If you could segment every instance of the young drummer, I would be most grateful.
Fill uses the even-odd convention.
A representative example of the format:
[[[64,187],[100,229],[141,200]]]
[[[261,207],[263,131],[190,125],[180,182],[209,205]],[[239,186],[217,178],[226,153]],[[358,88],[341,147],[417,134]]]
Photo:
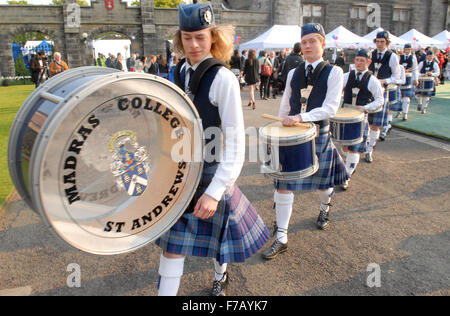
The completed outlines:
[[[420,63],[418,67],[418,71],[421,77],[429,77],[438,78],[440,74],[440,69],[438,63],[434,61],[434,55],[431,50],[426,53],[426,60]],[[436,87],[435,82],[433,83],[434,89],[430,92],[419,92],[416,94],[420,97],[419,102],[418,111],[421,111],[422,114],[425,114],[432,97],[436,95]]]
[[[416,56],[412,52],[412,47],[409,43],[404,45],[404,54],[400,55],[400,63],[405,69],[406,74],[411,74],[411,86],[406,86],[401,87],[402,109],[403,117],[403,121],[406,121],[408,118],[408,114],[411,101],[411,98],[414,97],[415,89],[418,85],[418,79],[419,75],[418,70],[418,65]]]
[[[356,69],[348,73],[344,74],[344,106],[351,105],[353,104],[353,93],[356,92],[356,108],[365,113],[372,113],[382,108],[384,103],[383,90],[379,80],[374,77],[369,71],[368,69],[371,63],[371,56],[365,49],[361,49],[356,52],[354,64]],[[364,122],[364,138],[361,143],[351,146],[342,146],[343,151],[347,153],[346,162],[346,168],[349,175],[351,176],[354,172],[360,160],[360,153],[365,153],[367,148],[368,123],[367,116]],[[350,179],[344,183],[342,187],[345,191],[348,187]]]
[[[156,242],[163,250],[160,260],[158,290],[158,295],[168,296],[177,294],[183,270],[185,256],[213,257],[215,272],[212,295],[224,295],[229,278],[226,270],[228,262],[242,262],[257,252],[269,238],[269,231],[251,204],[234,183],[241,171],[245,154],[245,135],[239,85],[233,73],[220,64],[231,58],[233,43],[233,30],[231,26],[216,26],[211,2],[197,4],[179,5],[179,28],[174,39],[174,47],[177,54],[186,57],[186,62],[181,61],[175,75],[177,84],[191,96],[201,118],[204,131],[208,128],[221,128],[223,136],[223,156],[221,162],[205,160],[203,174],[193,200],[185,213],[172,228]],[[212,64],[200,79],[197,93],[192,87],[198,75],[207,64]],[[220,59],[216,65],[213,58]]]
[[[279,116],[283,118],[283,126],[292,126],[299,122],[313,122],[319,126],[320,130],[319,134],[315,141],[317,154],[319,162],[319,170],[312,176],[294,181],[274,180],[275,191],[274,196],[277,230],[276,239],[272,246],[264,251],[262,255],[264,259],[270,259],[287,250],[287,234],[289,222],[292,212],[294,197],[293,191],[305,191],[318,190],[320,202],[320,212],[317,222],[318,229],[325,229],[329,220],[328,216],[331,199],[335,186],[344,184],[348,177],[344,162],[330,139],[329,126],[329,119],[336,114],[341,99],[343,84],[343,73],[341,68],[325,63],[322,58],[325,47],[325,33],[323,28],[320,24],[313,23],[302,26],[302,35],[301,43],[306,62],[300,64],[297,68],[290,71],[287,77],[286,86],[281,102]],[[308,100],[306,90],[312,87]]]
[[[399,79],[400,81],[401,74],[401,70],[399,66],[399,62],[397,56],[387,48],[390,44],[389,33],[384,31],[378,32],[374,42],[377,48],[372,54],[372,63],[369,68],[375,76],[379,79],[381,84],[384,88],[384,101],[383,110],[377,113],[368,115],[368,119],[370,127],[369,142],[366,154],[366,161],[370,163],[373,161],[373,151],[377,141],[380,136],[382,127],[387,126],[389,118],[388,109],[389,99],[386,87],[390,84],[396,84]],[[389,120],[393,120],[391,116]]]

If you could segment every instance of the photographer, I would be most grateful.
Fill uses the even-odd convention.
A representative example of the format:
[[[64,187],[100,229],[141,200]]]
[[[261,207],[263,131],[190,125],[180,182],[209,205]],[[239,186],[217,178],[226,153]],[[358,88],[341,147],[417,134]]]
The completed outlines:
[[[44,69],[44,64],[43,59],[45,56],[44,52],[38,52],[36,56],[31,59],[30,64],[30,69],[32,82],[35,83],[36,88],[38,87],[41,82],[41,73]]]
[[[55,52],[54,55],[54,59],[49,65],[49,69],[52,77],[64,71],[70,70],[69,69],[68,64],[61,60],[61,55],[59,52]]]

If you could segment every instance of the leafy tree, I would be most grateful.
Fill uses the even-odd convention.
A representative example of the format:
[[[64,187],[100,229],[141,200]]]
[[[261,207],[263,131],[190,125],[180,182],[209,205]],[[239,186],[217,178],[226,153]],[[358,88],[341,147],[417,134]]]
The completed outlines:
[[[18,34],[13,38],[12,42],[13,42],[19,45],[24,46],[27,41],[35,41],[50,40],[50,38],[46,35],[42,33],[38,32],[23,32],[25,33]]]
[[[80,6],[89,6],[89,3],[87,1],[83,0],[77,0],[77,4]],[[63,5],[63,0],[52,0],[52,4],[55,5]]]
[[[185,2],[182,0],[154,0],[154,7],[171,8],[177,8],[180,3]]]
[[[10,5],[28,5],[28,1],[26,0],[9,0],[6,2]]]

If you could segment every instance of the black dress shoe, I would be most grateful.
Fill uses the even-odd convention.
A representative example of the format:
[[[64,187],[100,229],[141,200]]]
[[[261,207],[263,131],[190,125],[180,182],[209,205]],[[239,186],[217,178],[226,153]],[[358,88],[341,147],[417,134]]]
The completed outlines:
[[[316,223],[318,229],[323,230],[325,230],[328,225],[329,221],[328,214],[328,212],[321,210]]]
[[[286,242],[285,244],[281,243],[277,238],[272,245],[272,246],[263,252],[262,255],[263,259],[269,260],[274,259],[277,255],[287,251],[288,247],[288,245]]]
[[[228,272],[225,272],[223,277],[222,280],[218,281],[215,280],[213,283],[213,288],[211,294],[211,296],[226,296],[226,289],[228,285],[229,281],[229,279]]]

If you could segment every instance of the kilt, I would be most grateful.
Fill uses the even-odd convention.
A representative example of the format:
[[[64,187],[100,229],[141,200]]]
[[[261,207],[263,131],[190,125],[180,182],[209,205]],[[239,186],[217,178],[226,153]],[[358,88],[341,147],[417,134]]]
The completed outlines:
[[[382,110],[376,113],[369,113],[368,116],[368,121],[370,125],[377,126],[383,126],[387,125],[388,112],[389,104],[389,99],[387,90],[385,90],[384,95],[384,102]]]
[[[420,97],[420,96],[425,97],[431,97],[436,96],[436,87],[435,85],[433,91],[427,92],[416,92],[416,95]]]
[[[401,96],[403,97],[407,97],[411,98],[415,96],[415,87],[413,83],[412,86],[410,89],[401,90]]]
[[[349,146],[345,146],[349,149],[348,150],[355,152],[364,153],[367,151],[367,146],[369,131],[369,125],[366,117],[364,121],[364,127],[363,125],[364,130],[363,135],[363,141],[360,143],[355,145]]]
[[[249,201],[235,184],[224,195],[218,206],[216,213],[210,219],[202,220],[190,213],[185,213],[174,226],[157,240],[156,244],[168,253],[187,256],[210,257],[215,258],[220,264],[232,262],[243,262],[259,251],[270,238],[270,234],[263,221]],[[205,192],[215,173],[216,168],[209,168],[204,170],[200,184],[187,211],[192,211],[198,198]]]
[[[324,190],[333,187],[344,184],[349,177],[345,167],[345,163],[341,157],[333,143],[329,134],[329,125],[320,130],[319,135],[315,140],[316,152],[319,162],[319,169],[314,175],[301,179],[293,181],[280,180],[274,179],[274,184],[275,188],[280,190],[299,191]]]

